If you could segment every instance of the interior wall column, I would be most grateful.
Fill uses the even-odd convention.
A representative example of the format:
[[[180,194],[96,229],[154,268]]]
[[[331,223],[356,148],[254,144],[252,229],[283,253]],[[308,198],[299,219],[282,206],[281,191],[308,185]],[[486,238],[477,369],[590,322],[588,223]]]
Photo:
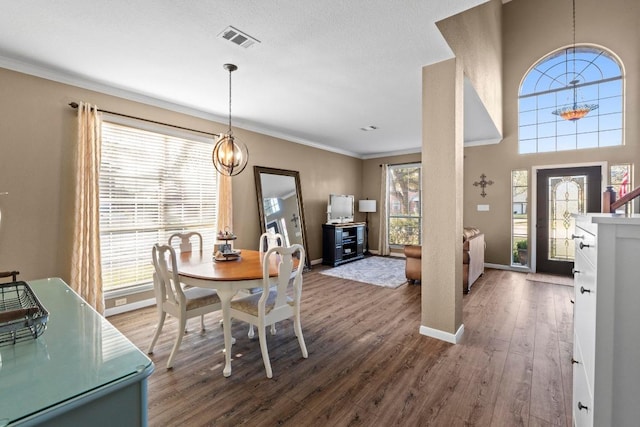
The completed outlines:
[[[461,61],[455,58],[424,67],[422,76],[423,92],[422,191],[423,226],[422,239],[422,310],[420,333],[449,342],[458,343],[464,330],[462,322],[462,241],[463,217],[463,74]]]

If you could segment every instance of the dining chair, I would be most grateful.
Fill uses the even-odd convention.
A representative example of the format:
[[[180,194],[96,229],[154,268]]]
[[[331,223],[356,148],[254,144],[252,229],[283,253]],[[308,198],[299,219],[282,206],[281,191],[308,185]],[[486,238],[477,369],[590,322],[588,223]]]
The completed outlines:
[[[280,233],[266,232],[260,236],[259,241],[259,248],[260,258],[262,259],[267,251],[273,247],[280,246],[287,246],[283,237]],[[253,339],[255,335],[253,324],[249,324],[248,337]],[[262,288],[256,288],[249,290],[250,294],[262,292]],[[275,324],[271,324],[271,334],[274,335],[276,334],[276,329]]]
[[[299,343],[304,359],[309,357],[302,333],[300,315],[300,307],[302,287],[302,272],[304,267],[305,255],[304,248],[299,243],[286,248],[280,246],[269,249],[265,255],[263,265],[263,282],[262,293],[239,298],[231,301],[230,306],[231,317],[248,323],[257,326],[262,357],[268,378],[272,378],[272,371],[267,346],[265,327],[286,319],[293,318],[294,331]],[[278,272],[277,277],[269,278],[270,257],[276,257]],[[297,259],[298,265],[294,266]]]
[[[199,246],[201,254],[203,251],[203,239],[202,235],[198,232],[188,232],[184,233],[178,232],[171,235],[168,240],[168,245],[173,247],[172,242],[175,238],[180,238],[180,247],[179,245],[180,252],[191,252],[193,247],[192,248],[191,237],[197,237],[199,241]],[[188,288],[183,285],[183,289]]]
[[[163,327],[167,313],[177,318],[179,324],[175,342],[167,363],[167,369],[172,368],[174,358],[183,338],[185,332],[187,319],[200,316],[202,330],[205,331],[204,320],[204,314],[221,310],[221,301],[215,290],[192,287],[184,290],[180,282],[176,267],[176,253],[172,246],[156,244],[152,250],[152,257],[155,270],[154,279],[154,288],[156,299],[158,315],[158,322],[155,333],[147,351],[151,355]],[[170,264],[166,263],[169,257]],[[169,265],[172,267],[170,271]]]
[[[180,239],[180,252],[191,252],[192,248],[191,237],[197,237],[199,240],[199,246],[201,253],[203,249],[203,240],[202,235],[198,232],[192,232],[182,233],[178,232],[171,235],[168,240],[168,245],[172,247],[172,241],[175,237]]]
[[[278,246],[286,246],[283,236],[280,233],[266,232],[262,233],[259,239],[259,250],[261,258],[265,256],[264,255],[270,248]]]

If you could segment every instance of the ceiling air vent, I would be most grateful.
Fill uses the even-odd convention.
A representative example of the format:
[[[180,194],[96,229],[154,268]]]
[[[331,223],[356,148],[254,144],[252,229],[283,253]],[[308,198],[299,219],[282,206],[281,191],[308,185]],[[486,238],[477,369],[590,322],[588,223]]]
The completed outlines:
[[[260,43],[260,41],[237,29],[232,26],[228,26],[228,27],[218,34],[218,37],[228,40],[242,47],[247,48],[256,43]]]

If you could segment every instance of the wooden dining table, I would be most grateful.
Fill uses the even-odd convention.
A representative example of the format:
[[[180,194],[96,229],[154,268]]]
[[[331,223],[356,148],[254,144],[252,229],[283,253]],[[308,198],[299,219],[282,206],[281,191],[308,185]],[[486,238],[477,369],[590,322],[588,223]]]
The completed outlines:
[[[242,249],[239,258],[226,261],[215,261],[211,252],[203,251],[181,252],[177,258],[177,269],[181,282],[187,285],[204,288],[215,289],[220,297],[222,305],[225,354],[225,366],[222,373],[226,377],[231,376],[231,363],[232,345],[230,307],[230,301],[238,291],[245,289],[262,288],[263,282],[263,260],[259,251]],[[278,274],[276,257],[270,257],[269,275],[272,277]]]

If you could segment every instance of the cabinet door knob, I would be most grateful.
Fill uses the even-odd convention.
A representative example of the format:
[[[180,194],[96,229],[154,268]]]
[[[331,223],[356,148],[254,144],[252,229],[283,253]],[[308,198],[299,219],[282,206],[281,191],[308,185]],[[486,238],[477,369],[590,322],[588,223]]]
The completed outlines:
[[[578,409],[581,410],[588,410],[588,407],[584,405],[579,401],[577,405]]]
[[[570,299],[570,303],[573,304],[574,304],[574,300],[572,299]]]
[[[571,237],[573,239],[584,239],[584,235],[576,235],[572,234]]]
[[[580,242],[579,247],[581,249],[585,248],[586,246],[587,248],[591,246],[589,244],[585,244],[582,242]]]
[[[574,267],[572,270],[572,274],[579,274],[580,272],[580,271],[575,269]]]
[[[589,290],[591,289],[587,289],[582,286],[581,285],[580,290],[581,294],[588,293],[592,292]]]
[[[580,362],[572,358],[571,361],[572,364],[579,364]]]

